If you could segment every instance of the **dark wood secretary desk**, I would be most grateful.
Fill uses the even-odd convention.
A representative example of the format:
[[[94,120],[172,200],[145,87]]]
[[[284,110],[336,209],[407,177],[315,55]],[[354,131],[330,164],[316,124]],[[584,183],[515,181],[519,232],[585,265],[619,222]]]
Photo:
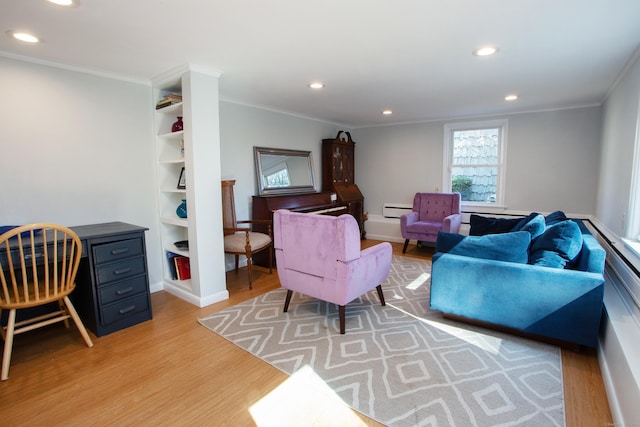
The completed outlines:
[[[352,140],[349,132],[339,131],[335,139],[322,139],[322,191],[336,192],[338,201],[348,205],[350,214],[356,219],[360,229],[361,239],[365,238],[366,234],[364,226],[364,197],[358,187],[354,182],[355,176],[354,168],[355,164],[355,142]],[[346,135],[347,139],[343,141],[340,137],[343,132]]]

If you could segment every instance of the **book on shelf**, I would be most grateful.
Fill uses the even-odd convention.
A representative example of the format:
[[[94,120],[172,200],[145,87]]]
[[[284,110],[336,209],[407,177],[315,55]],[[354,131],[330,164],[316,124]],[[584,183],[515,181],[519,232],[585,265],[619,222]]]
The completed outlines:
[[[177,280],[178,276],[177,277],[177,272],[174,260],[175,257],[179,256],[178,254],[171,252],[167,251],[166,254],[170,276],[171,280]]]
[[[178,280],[186,280],[191,278],[190,269],[190,262],[188,257],[178,255],[174,258],[175,266],[176,266],[177,276]]]
[[[186,280],[191,278],[189,257],[181,255],[168,251],[166,253],[171,280]]]
[[[178,94],[169,94],[167,95],[166,95],[156,103],[156,109],[160,109],[174,104],[182,102],[182,96]]]

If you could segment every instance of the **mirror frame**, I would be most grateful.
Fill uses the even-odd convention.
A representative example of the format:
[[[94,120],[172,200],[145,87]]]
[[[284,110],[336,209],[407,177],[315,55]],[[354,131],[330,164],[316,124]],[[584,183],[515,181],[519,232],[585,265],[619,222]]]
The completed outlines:
[[[259,195],[268,195],[312,192],[316,192],[315,187],[314,172],[313,168],[312,155],[311,151],[307,151],[286,149],[280,149],[254,146],[254,154],[256,181]],[[310,185],[293,185],[286,187],[270,187],[266,186],[262,179],[263,175],[263,169],[261,159],[261,155],[273,155],[305,158],[307,161]]]

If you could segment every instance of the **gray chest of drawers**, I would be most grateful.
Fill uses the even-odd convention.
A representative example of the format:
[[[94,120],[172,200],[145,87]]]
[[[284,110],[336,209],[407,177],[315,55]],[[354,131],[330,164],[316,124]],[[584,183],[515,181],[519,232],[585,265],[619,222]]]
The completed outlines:
[[[83,242],[83,255],[77,277],[77,286],[71,297],[77,310],[86,326],[99,337],[134,325],[152,318],[144,232],[146,228],[120,222],[107,223],[72,227]]]

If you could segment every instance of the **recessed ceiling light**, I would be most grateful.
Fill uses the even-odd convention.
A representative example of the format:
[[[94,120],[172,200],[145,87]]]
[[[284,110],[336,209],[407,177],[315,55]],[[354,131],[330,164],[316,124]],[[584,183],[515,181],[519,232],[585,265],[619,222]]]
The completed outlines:
[[[388,109],[384,110],[382,112],[383,115],[391,115],[393,113],[392,110]]]
[[[34,44],[40,42],[41,40],[37,37],[31,34],[24,32],[12,30],[10,30],[6,32],[6,34],[11,37],[26,43]]]
[[[321,89],[325,87],[325,86],[323,83],[319,82],[313,82],[308,85],[311,89]]]
[[[492,55],[498,52],[498,48],[491,46],[486,46],[477,49],[473,51],[473,55],[478,56],[487,56]]]
[[[77,0],[47,0],[48,2],[61,6],[65,6],[69,7],[70,6],[74,6],[77,2]]]
[[[515,94],[511,94],[504,97],[506,98],[503,98],[507,101],[514,101],[518,99],[519,97],[519,96]]]

